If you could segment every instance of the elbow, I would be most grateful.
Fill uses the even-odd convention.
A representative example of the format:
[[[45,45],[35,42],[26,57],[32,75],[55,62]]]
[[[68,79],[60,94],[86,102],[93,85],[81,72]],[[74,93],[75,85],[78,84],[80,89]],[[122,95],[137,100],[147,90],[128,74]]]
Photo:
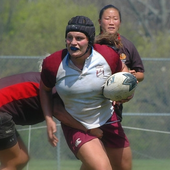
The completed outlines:
[[[142,73],[143,74],[139,74],[141,75],[137,77],[138,82],[142,82],[144,79],[144,74]]]

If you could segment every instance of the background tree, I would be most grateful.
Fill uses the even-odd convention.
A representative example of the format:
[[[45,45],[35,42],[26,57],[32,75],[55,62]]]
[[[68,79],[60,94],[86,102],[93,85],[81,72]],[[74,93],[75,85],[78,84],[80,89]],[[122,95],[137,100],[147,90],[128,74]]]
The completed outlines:
[[[120,32],[134,43],[142,57],[169,57],[170,48],[169,50],[170,36],[169,37],[170,26],[170,1],[166,0],[107,0],[103,1],[99,0],[62,0],[64,1],[56,0],[0,0],[0,25],[1,23],[0,32],[0,55],[12,55],[45,56],[47,53],[51,53],[57,50],[65,47],[64,45],[65,28],[69,19],[73,16],[78,15],[85,15],[92,19],[96,27],[96,34],[99,34],[98,16],[99,10],[104,6],[108,4],[112,4],[116,6],[121,10],[122,16],[122,24]]]

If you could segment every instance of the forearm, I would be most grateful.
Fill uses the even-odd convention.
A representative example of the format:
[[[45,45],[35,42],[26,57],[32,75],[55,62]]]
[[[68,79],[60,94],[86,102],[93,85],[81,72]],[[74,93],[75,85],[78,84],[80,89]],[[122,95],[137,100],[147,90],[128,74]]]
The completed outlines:
[[[58,101],[56,106],[55,102],[54,101],[54,117],[55,117],[59,120],[64,124],[73,128],[78,129],[90,134],[95,136],[99,138],[102,138],[103,134],[103,132],[100,128],[90,129],[86,129],[81,123],[76,120],[67,112],[62,104],[60,105]]]
[[[136,77],[139,82],[143,81],[144,77],[144,73],[140,72],[136,72]]]
[[[56,124],[53,120],[52,114],[53,114],[52,110],[53,106],[52,93],[52,89],[48,88],[44,85],[42,81],[40,83],[40,99],[41,105],[43,112],[46,122],[47,126],[48,139],[52,146],[56,146],[58,141],[57,136],[56,138],[55,134],[57,131]]]
[[[127,66],[122,62],[122,68],[121,72],[129,72],[129,70]]]
[[[142,72],[137,72],[134,70],[129,70],[129,72],[135,76],[139,83],[140,82],[144,79],[144,73]]]
[[[57,115],[55,111],[54,116],[55,117],[64,124],[73,128],[81,130],[85,132],[87,132],[88,128],[87,130],[81,123],[76,120],[65,110],[62,111],[62,114],[58,109],[57,113]]]
[[[45,87],[42,81],[40,83],[40,99],[41,105],[45,119],[47,120],[52,118],[52,107],[53,103],[52,96],[52,91],[49,87],[49,89]]]
[[[62,102],[61,98],[57,95],[55,95],[54,101],[53,116],[56,118],[64,124],[73,128],[81,130],[85,132],[87,132],[87,129],[79,122],[72,117],[65,109]]]

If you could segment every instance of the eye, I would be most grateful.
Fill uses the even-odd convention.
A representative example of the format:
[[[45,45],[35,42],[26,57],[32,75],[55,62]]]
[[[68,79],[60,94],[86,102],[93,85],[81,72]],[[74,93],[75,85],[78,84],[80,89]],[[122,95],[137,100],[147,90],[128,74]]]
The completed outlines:
[[[75,38],[77,39],[75,40],[80,41],[84,39],[84,37],[79,36]]]
[[[70,41],[74,38],[70,35],[67,35],[66,39],[69,41]]]
[[[106,16],[105,20],[109,20],[111,18],[107,17]]]

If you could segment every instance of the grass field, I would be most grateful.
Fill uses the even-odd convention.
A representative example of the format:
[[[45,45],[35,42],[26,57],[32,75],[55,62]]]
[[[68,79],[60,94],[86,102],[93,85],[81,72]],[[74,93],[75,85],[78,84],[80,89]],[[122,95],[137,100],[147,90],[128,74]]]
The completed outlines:
[[[29,162],[29,166],[23,170],[79,170],[80,165],[81,165],[80,161],[76,160],[67,160],[63,161],[63,159],[60,163],[60,165],[57,165],[57,159],[56,161],[44,160],[32,160]],[[156,160],[133,160],[133,170],[168,170],[170,166],[170,161],[168,160],[160,160],[154,159]]]

